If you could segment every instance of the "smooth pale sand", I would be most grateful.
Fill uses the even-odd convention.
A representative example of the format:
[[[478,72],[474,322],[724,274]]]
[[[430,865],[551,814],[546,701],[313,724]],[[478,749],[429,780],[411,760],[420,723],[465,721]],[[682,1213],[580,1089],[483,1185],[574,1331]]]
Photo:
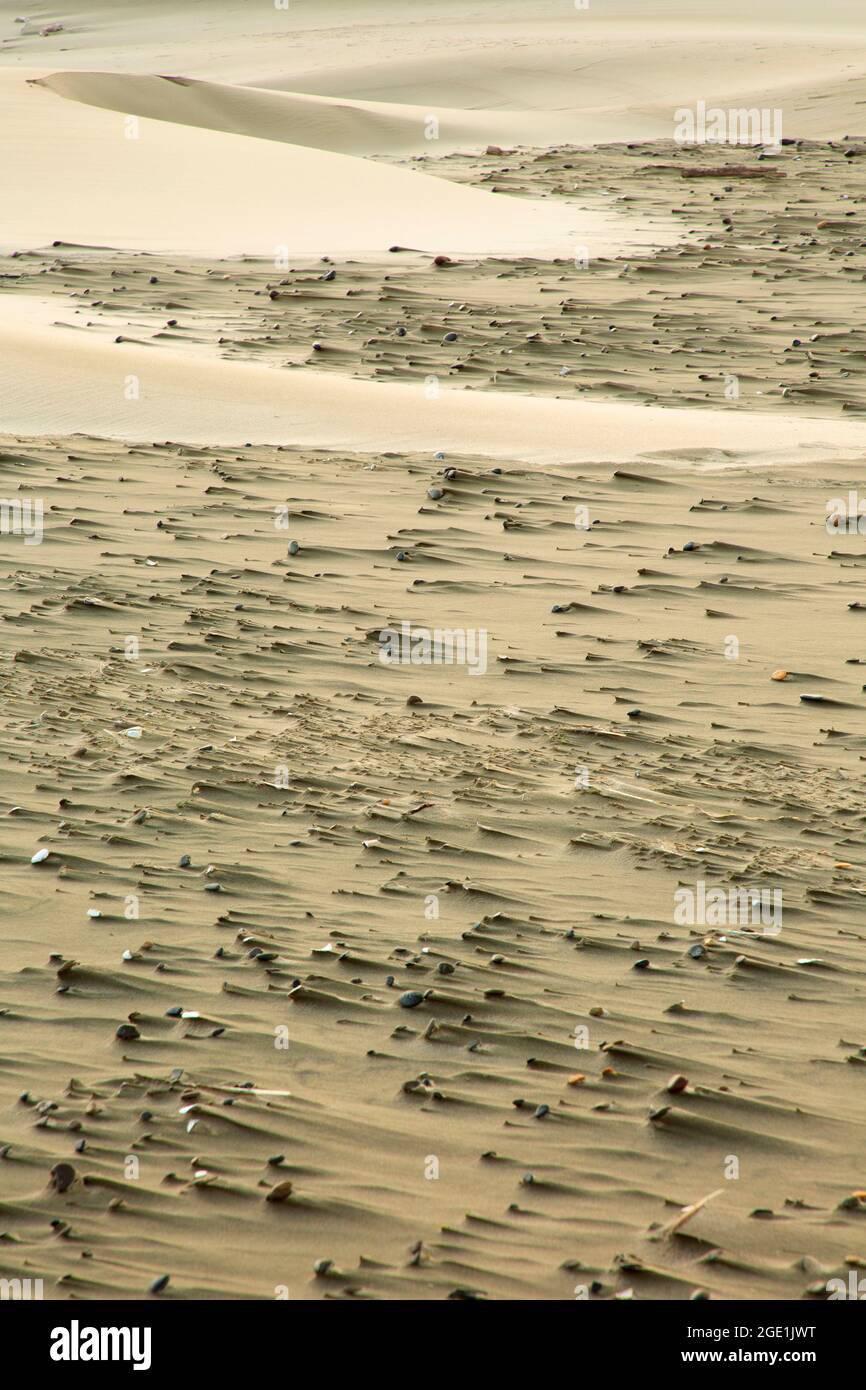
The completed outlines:
[[[338,153],[165,122],[143,121],[136,138],[127,138],[123,114],[67,101],[17,74],[0,73],[0,115],[14,182],[21,195],[3,218],[2,248],[44,244],[53,240],[147,250],[169,249],[183,253],[277,256],[285,246],[291,255],[386,253],[390,244],[401,244],[440,254],[484,252],[574,255],[578,246],[589,245],[597,255],[624,241],[614,225],[628,220],[612,218],[603,208],[582,217],[567,207],[514,200],[506,217],[500,200],[490,194]],[[167,108],[174,84],[164,83]]]
[[[855,3],[712,7],[627,0],[565,15],[562,4],[430,5],[318,3],[298,14],[239,4],[65,5],[63,35],[23,34],[1,0],[0,137],[8,190],[0,239],[0,494],[45,503],[43,543],[2,534],[0,1076],[0,1277],[43,1277],[49,1299],[141,1298],[159,1274],[174,1298],[573,1299],[591,1285],[594,1298],[825,1298],[827,1280],[861,1259],[866,865],[862,800],[866,540],[825,528],[826,502],[857,486],[866,445],[860,312],[846,307],[866,273],[858,237],[866,50]],[[698,158],[670,145],[673,107],[697,101],[783,105],[786,136],[809,138],[760,176],[679,177]],[[673,893],[699,882],[781,890],[784,928],[777,936],[676,922]],[[486,667],[383,664],[378,633],[399,624],[486,633]],[[58,1162],[77,1172],[64,1193],[48,1185]],[[723,381],[740,371],[742,398],[725,401]],[[523,147],[512,156],[481,155],[489,141]],[[590,141],[645,142],[608,156]],[[423,137],[431,113],[442,120],[439,144]],[[715,1196],[675,1231],[683,1207]]]

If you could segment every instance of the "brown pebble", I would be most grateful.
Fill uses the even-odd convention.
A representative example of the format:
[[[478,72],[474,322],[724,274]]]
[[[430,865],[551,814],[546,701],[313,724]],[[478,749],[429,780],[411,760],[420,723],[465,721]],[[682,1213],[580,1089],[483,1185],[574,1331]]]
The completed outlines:
[[[671,1077],[666,1086],[666,1090],[670,1093],[678,1093],[684,1091],[688,1084],[688,1080],[682,1073]]]
[[[293,1185],[291,1181],[287,1180],[275,1185],[266,1195],[265,1201],[273,1203],[278,1203],[285,1202],[292,1195]]]

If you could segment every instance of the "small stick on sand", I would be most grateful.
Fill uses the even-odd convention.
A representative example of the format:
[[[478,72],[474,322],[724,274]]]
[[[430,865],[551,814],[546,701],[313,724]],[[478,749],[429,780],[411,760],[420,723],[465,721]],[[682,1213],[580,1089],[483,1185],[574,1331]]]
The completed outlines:
[[[721,1194],[724,1189],[717,1189],[695,1203],[682,1208],[680,1214],[654,1234],[654,1239],[665,1239],[676,1233],[713,1198]]]

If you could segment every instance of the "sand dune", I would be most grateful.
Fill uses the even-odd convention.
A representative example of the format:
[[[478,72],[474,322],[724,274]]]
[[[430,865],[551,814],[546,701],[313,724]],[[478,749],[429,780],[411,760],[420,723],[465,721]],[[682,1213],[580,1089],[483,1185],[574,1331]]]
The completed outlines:
[[[382,254],[397,243],[438,253],[573,255],[575,246],[589,245],[596,255],[634,241],[644,244],[676,237],[676,229],[646,229],[597,206],[589,213],[528,198],[504,202],[491,194],[351,156],[160,121],[129,127],[129,117],[62,99],[18,74],[1,74],[0,115],[7,167],[22,195],[7,209],[1,234],[3,247],[47,244],[54,240],[216,255]],[[163,83],[168,104],[174,83]]]
[[[437,108],[433,114],[427,106],[292,93],[176,76],[73,71],[52,74],[39,82],[58,95],[110,110],[181,124],[353,155],[390,154],[423,154],[518,140],[524,144],[544,144],[551,138],[551,122],[548,113]],[[563,116],[559,126],[561,139],[571,134],[571,117]]]
[[[72,0],[64,6],[62,35],[22,35],[12,21],[19,8],[5,0],[0,7],[0,57],[7,64],[152,73],[166,72],[348,100],[426,106],[430,112],[529,113],[523,143],[669,137],[674,109],[701,98],[724,105],[783,103],[790,135],[835,137],[857,129],[861,103],[866,95],[866,52],[860,0],[829,0],[818,9],[806,0],[764,0],[759,9],[743,0],[721,6],[694,5],[681,0],[618,0],[579,11],[559,0],[509,0],[468,13],[460,0],[438,0],[410,13],[400,0],[365,0],[361,24],[356,4],[329,0],[322,14],[296,5],[282,13],[263,5],[261,13],[239,0],[212,0],[204,31],[198,11],[150,0],[131,9]]]
[[[404,102],[410,94],[435,113],[439,105],[527,111],[527,144],[538,127],[538,113],[546,113],[548,142],[671,138],[676,108],[693,107],[698,99],[725,106],[782,106],[786,133],[801,136],[836,136],[864,129],[860,109],[866,93],[866,41],[856,27],[828,38],[807,25],[788,24],[783,39],[758,16],[746,24],[726,7],[713,7],[711,16],[689,14],[646,20],[643,6],[639,19],[626,25],[620,17],[606,19],[600,7],[567,21],[502,25],[498,43],[472,25],[435,38],[422,54],[410,51],[411,41],[366,63],[350,52],[344,65],[333,66],[318,55],[312,70],[298,72],[293,62],[288,76],[260,79],[264,85],[373,101]]]
[[[0,253],[0,1181],[0,1279],[34,1277],[73,1309],[107,1300],[827,1300],[833,1280],[861,1272],[866,879],[863,833],[865,544],[857,495],[866,441],[865,49],[861,0],[604,1],[581,12],[566,0],[320,0],[277,7],[240,0],[38,1],[25,24],[0,0],[0,149],[5,184]],[[698,102],[782,108],[785,144],[774,152],[675,143],[674,110]]]

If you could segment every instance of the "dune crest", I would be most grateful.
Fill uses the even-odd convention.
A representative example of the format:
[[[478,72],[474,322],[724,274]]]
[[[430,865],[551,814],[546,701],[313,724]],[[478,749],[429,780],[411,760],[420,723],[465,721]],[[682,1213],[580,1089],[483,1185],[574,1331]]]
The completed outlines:
[[[38,80],[40,85],[68,99],[122,113],[349,155],[430,154],[492,143],[544,143],[551,133],[549,116],[535,112],[450,109],[437,104],[435,113],[419,104],[376,102],[264,89],[256,86],[217,83],[185,76],[74,71],[53,73]],[[560,123],[561,138],[572,132],[571,118],[563,116]]]
[[[610,1309],[644,1379],[709,1334],[773,1364],[820,1321],[809,1302],[862,1297],[866,860],[863,844],[866,372],[865,0],[424,0],[64,0],[62,13],[22,15],[0,0],[0,678],[0,1296],[56,1299],[82,1323],[112,1299],[136,1303],[110,1320],[154,1329],[155,1361],[220,1386],[206,1359],[255,1345],[255,1301],[272,1346],[301,1301],[565,1300],[579,1332],[604,1331],[605,1316],[575,1303],[654,1301],[653,1310]],[[244,1301],[222,1336],[195,1302]],[[844,1316],[827,1318],[817,1361],[839,1343]],[[737,1301],[736,1317],[695,1306]]]

